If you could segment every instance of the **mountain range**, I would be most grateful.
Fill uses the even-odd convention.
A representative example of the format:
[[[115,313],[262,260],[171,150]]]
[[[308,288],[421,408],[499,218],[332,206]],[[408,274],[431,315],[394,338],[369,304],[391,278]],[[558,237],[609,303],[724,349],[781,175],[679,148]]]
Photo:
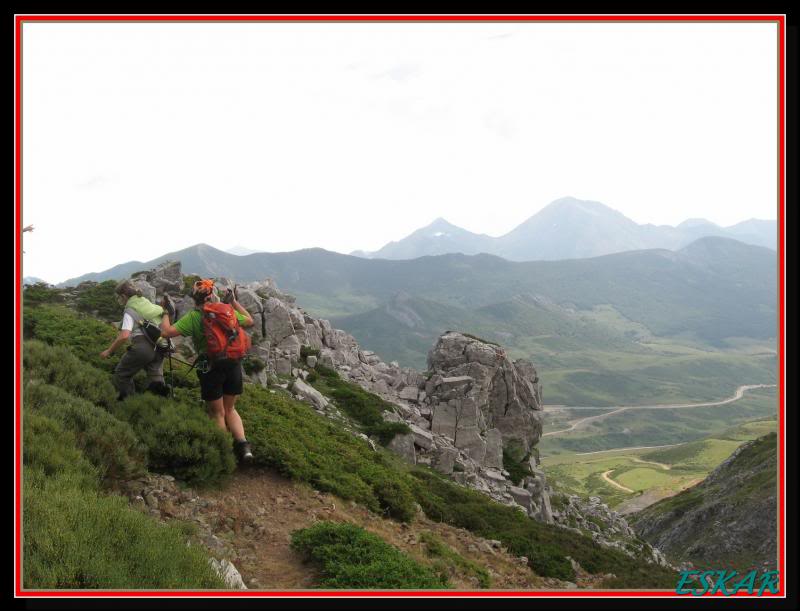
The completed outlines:
[[[258,253],[245,256],[232,255],[202,244],[159,257],[147,262],[128,262],[99,273],[89,274],[65,282],[62,287],[88,280],[120,279],[168,260],[180,260],[186,272],[212,277],[227,277],[243,283],[272,277],[281,289],[295,294],[308,309],[329,317],[359,316],[393,301],[400,292],[415,298],[435,302],[441,307],[472,310],[511,303],[520,296],[532,296],[566,309],[585,310],[608,303],[628,319],[644,325],[657,336],[690,333],[712,343],[727,337],[775,338],[777,269],[774,251],[725,238],[702,238],[678,251],[651,249],[580,259],[557,261],[512,262],[496,256],[452,254],[405,260],[366,259],[315,249],[283,253]]]
[[[675,227],[667,225],[638,224],[602,203],[566,197],[553,202],[508,233],[499,237],[477,234],[456,226],[441,218],[398,241],[390,242],[375,252],[353,251],[351,255],[369,258],[398,259],[412,259],[417,257],[452,253],[471,254],[488,253],[513,261],[556,260],[592,257],[626,251],[659,248],[678,250],[699,238],[708,236],[727,237],[775,250],[777,241],[777,221],[751,219],[728,227],[721,227],[704,219],[689,219]]]

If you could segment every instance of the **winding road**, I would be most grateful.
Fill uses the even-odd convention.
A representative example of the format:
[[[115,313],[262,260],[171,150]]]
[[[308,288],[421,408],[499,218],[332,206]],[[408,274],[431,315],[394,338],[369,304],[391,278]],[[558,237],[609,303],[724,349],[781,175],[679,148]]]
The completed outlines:
[[[630,493],[634,493],[635,491],[620,484],[609,477],[609,474],[615,470],[613,469],[603,472],[602,475],[602,479],[614,487],[626,492]]]
[[[714,402],[693,403],[685,404],[671,404],[612,407],[590,407],[570,408],[559,405],[558,409],[609,409],[613,410],[599,415],[582,418],[573,422],[569,428],[543,433],[542,437],[570,432],[582,428],[591,422],[599,420],[615,414],[634,409],[681,409],[718,406],[734,402],[740,399],[746,391],[761,388],[777,387],[775,384],[758,384],[754,385],[745,385],[739,386],[733,396],[723,400]]]

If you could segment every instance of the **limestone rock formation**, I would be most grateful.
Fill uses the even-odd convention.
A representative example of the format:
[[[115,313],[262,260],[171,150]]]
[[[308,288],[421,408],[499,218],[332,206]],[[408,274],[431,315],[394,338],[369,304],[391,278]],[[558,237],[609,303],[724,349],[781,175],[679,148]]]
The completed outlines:
[[[220,561],[210,557],[209,563],[217,574],[221,577],[227,586],[231,589],[248,589],[243,580],[241,575],[234,565],[229,560],[225,559]]]
[[[451,438],[458,448],[468,448],[471,455],[485,465],[487,442],[491,440],[489,461],[495,466],[502,466],[502,450],[496,442],[497,433],[502,438],[502,446],[518,461],[529,455],[542,434],[542,406],[537,374],[532,364],[523,360],[511,363],[502,347],[460,333],[450,332],[441,336],[429,354],[428,363],[432,376],[425,384],[425,391],[433,410],[433,430]]]
[[[360,347],[353,336],[330,325],[329,321],[313,317],[296,305],[294,298],[279,291],[271,279],[237,286],[239,301],[252,314],[255,325],[248,329],[253,342],[251,353],[266,362],[266,369],[248,377],[252,383],[265,384],[269,377],[294,378],[287,386],[296,396],[312,404],[319,412],[333,417],[339,411],[303,379],[309,367],[323,366],[335,369],[339,375],[395,405],[395,413],[386,412],[386,417],[407,423],[412,432],[398,436],[387,446],[411,463],[425,464],[452,477],[456,482],[483,492],[500,502],[521,507],[530,516],[550,522],[552,518],[544,473],[537,469],[531,454],[542,433],[541,390],[535,367],[525,360],[510,361],[502,347],[453,331],[442,336],[429,354],[429,371],[424,373],[384,361],[375,353]],[[195,305],[185,293],[180,262],[166,262],[153,270],[137,273],[134,282],[154,302],[166,293],[174,299],[180,316]],[[503,468],[504,452],[519,464],[533,461],[533,471],[515,486]],[[235,286],[231,279],[217,278],[215,283],[223,290]],[[190,356],[191,344],[177,340],[185,357]],[[302,357],[304,348],[315,353],[313,357]]]

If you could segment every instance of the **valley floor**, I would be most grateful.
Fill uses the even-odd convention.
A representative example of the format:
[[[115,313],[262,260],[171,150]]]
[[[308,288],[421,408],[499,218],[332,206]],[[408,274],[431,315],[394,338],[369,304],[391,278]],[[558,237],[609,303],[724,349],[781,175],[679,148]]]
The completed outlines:
[[[702,438],[680,443],[652,445],[639,445],[584,452],[570,452],[551,444],[549,453],[547,443],[543,439],[541,459],[550,484],[558,491],[581,496],[597,496],[622,514],[632,513],[692,486],[699,482],[730,455],[742,442],[776,430],[777,422],[774,417],[746,422],[720,430]],[[587,433],[585,439],[591,444],[592,436]]]

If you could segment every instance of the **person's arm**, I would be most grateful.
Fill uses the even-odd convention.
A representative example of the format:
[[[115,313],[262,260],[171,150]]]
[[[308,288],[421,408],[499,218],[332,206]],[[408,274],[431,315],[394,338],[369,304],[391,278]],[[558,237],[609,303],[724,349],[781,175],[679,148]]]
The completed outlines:
[[[161,304],[163,309],[162,320],[160,325],[161,331],[161,337],[167,339],[184,334],[171,323],[171,319],[175,312],[174,306],[168,296],[166,294],[162,299]]]
[[[178,336],[183,334],[174,326],[170,322],[169,313],[165,310],[162,316],[162,320],[160,325],[161,331],[161,337],[166,338],[170,338]]]
[[[251,327],[254,323],[253,318],[245,308],[234,298],[231,304],[235,310],[245,317],[244,321],[240,322],[241,326],[246,327]]]
[[[122,329],[119,333],[108,349],[100,353],[100,356],[105,359],[110,357],[110,355],[114,353],[118,347],[128,340],[131,333],[129,330]]]

